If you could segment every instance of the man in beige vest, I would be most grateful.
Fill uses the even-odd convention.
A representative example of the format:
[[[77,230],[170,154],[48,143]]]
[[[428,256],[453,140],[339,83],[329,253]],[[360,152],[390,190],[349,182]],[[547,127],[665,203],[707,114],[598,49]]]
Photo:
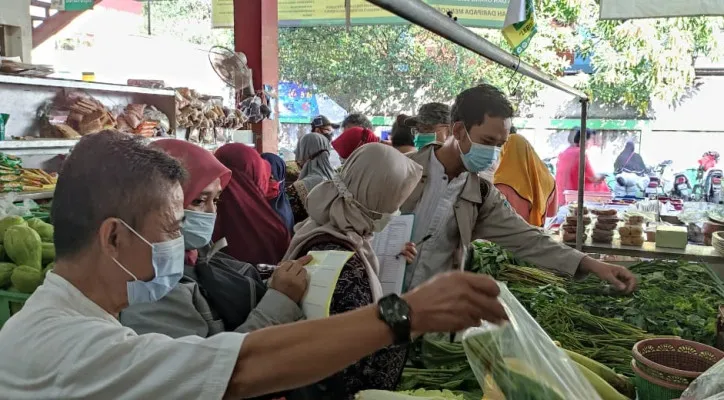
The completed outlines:
[[[405,282],[406,289],[414,288],[434,275],[463,266],[466,247],[474,240],[483,239],[499,244],[524,260],[562,275],[581,277],[590,273],[610,283],[620,291],[630,293],[636,288],[636,277],[625,268],[595,260],[572,248],[558,243],[541,230],[528,224],[511,209],[504,198],[492,184],[477,175],[496,161],[501,147],[508,140],[513,112],[512,105],[501,91],[491,85],[484,84],[463,91],[457,97],[451,111],[452,134],[443,144],[431,143],[409,157],[424,167],[421,181],[401,208],[402,213],[415,213],[415,224],[412,241],[419,244],[417,259],[407,267]]]

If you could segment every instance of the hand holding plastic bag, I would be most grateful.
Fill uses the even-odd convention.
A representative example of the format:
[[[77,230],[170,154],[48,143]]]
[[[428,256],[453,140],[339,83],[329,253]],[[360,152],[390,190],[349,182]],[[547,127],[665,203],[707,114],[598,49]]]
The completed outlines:
[[[557,347],[545,332],[510,292],[505,285],[499,283],[501,289],[499,299],[505,308],[510,321],[502,326],[485,323],[480,327],[467,329],[463,337],[463,343],[468,360],[479,383],[484,390],[486,400],[567,400],[574,399],[601,400],[595,390],[579,371],[573,361]]]
[[[690,384],[688,388],[684,392],[681,397],[682,400],[724,400],[724,358],[706,371]]]

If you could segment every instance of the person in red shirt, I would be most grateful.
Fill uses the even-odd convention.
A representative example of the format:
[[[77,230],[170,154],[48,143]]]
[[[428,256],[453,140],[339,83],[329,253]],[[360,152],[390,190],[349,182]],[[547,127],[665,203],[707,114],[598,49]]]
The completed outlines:
[[[556,185],[558,205],[561,206],[566,204],[564,193],[565,190],[578,190],[578,175],[580,155],[580,139],[581,133],[579,128],[574,137],[573,144],[561,153],[558,157],[556,169]],[[584,183],[584,192],[599,192],[608,190],[607,185],[601,185],[603,177],[595,173],[587,157],[585,161]],[[593,131],[586,129],[586,140],[590,139],[593,134]]]

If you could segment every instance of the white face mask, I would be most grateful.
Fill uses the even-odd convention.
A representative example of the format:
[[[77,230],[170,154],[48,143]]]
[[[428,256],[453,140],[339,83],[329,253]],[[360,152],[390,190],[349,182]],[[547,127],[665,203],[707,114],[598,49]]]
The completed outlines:
[[[374,227],[373,231],[376,233],[382,232],[386,227],[389,223],[393,217],[401,215],[401,212],[398,210],[392,213],[383,213],[380,219],[374,221]]]
[[[216,215],[215,213],[209,213],[190,210],[185,210],[185,221],[182,230],[186,250],[199,249],[209,244],[211,241],[215,225]]]
[[[168,294],[178,283],[183,276],[184,268],[184,237],[180,236],[175,239],[163,242],[155,243],[151,243],[132,228],[125,221],[120,220],[132,233],[147,244],[152,248],[152,257],[151,262],[154,272],[154,278],[149,281],[141,281],[115,258],[111,258],[118,266],[135,280],[127,282],[127,293],[129,305],[132,306],[136,304],[156,302]]]

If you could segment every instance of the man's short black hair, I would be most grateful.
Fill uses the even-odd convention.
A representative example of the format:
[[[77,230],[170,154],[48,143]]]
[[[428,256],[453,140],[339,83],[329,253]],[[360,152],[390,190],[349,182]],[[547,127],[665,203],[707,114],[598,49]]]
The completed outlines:
[[[360,113],[351,113],[345,117],[341,125],[344,130],[351,127],[359,126],[370,130],[374,130],[371,121],[364,115]]]
[[[400,114],[397,118],[395,122],[393,123],[390,135],[393,147],[410,146],[414,146],[414,136],[412,132],[412,128],[405,123],[410,117],[404,114]]]
[[[172,186],[177,183],[183,184],[186,173],[180,162],[160,150],[149,146],[148,141],[142,138],[112,130],[108,130],[84,136],[74,148],[63,164],[54,194],[51,213],[52,222],[55,228],[54,239],[57,259],[74,256],[91,245],[101,224],[105,219],[113,217],[121,218],[132,227],[137,229],[149,211],[156,209],[161,205]]]
[[[486,115],[487,116],[498,118],[512,118],[514,113],[513,107],[504,93],[494,86],[487,84],[482,84],[472,88],[466,89],[457,96],[451,110],[451,118],[452,122],[462,122],[468,131],[474,126],[482,124]]]
[[[580,144],[581,132],[580,128],[577,128],[576,132],[574,136],[573,141],[576,145]],[[590,129],[586,129],[586,139],[588,140],[592,135],[596,135],[594,131]]]

